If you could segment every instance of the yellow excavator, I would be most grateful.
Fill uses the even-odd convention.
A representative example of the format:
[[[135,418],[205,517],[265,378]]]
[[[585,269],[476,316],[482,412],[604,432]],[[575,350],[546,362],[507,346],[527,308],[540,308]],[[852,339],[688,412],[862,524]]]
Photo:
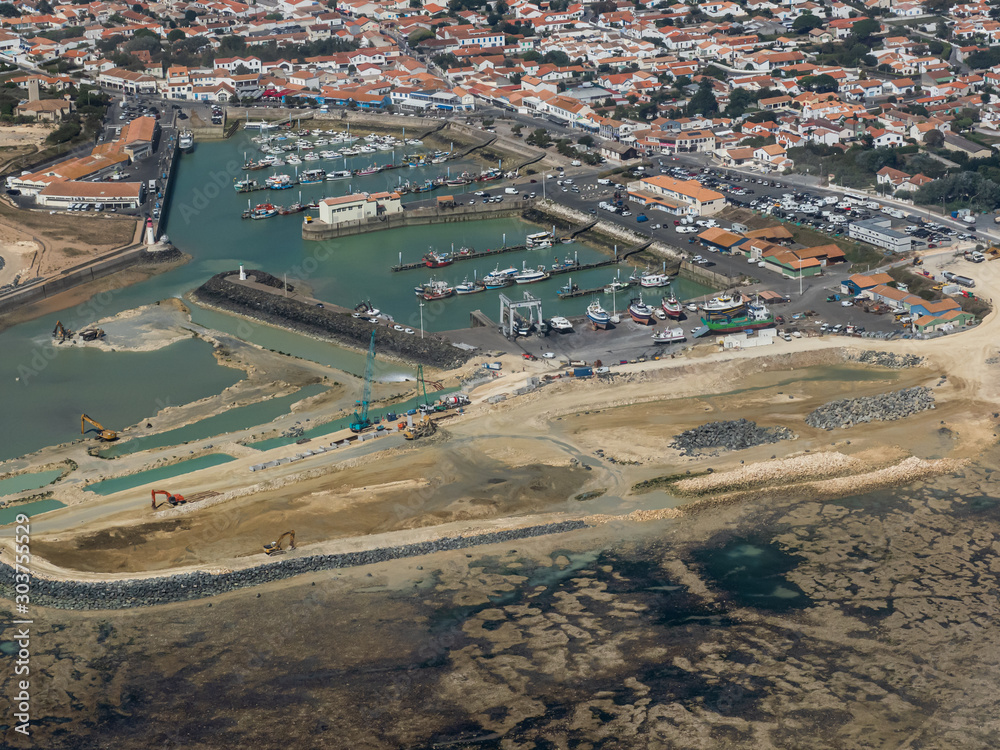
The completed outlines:
[[[114,431],[105,428],[99,423],[85,414],[81,414],[81,434],[86,434],[86,423],[89,423],[95,427],[99,434],[100,439],[107,441],[114,441],[118,439],[118,434]]]
[[[281,545],[286,536],[289,538],[289,550],[295,550],[295,531],[289,531],[284,533],[275,541],[263,546],[263,551],[269,556],[279,554],[285,551]]]
[[[405,423],[400,423],[399,428],[404,430],[403,435],[406,440],[413,440],[422,437],[433,435],[436,429],[434,422],[428,414],[423,414],[420,420],[414,421],[413,426],[408,428]]]

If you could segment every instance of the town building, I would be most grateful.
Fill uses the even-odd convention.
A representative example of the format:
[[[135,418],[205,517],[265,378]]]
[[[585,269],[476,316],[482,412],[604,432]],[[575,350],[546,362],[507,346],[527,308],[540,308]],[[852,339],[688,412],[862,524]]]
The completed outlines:
[[[319,221],[334,226],[354,221],[362,221],[383,216],[398,214],[403,212],[399,194],[395,192],[382,192],[378,193],[360,193],[325,199],[319,203]]]
[[[705,216],[716,214],[724,208],[726,203],[724,195],[704,187],[697,180],[680,180],[660,175],[639,180],[628,184],[627,188],[630,197],[644,206],[679,215],[687,214]]]
[[[912,240],[909,235],[891,229],[891,219],[877,217],[867,220],[851,222],[849,226],[849,237],[858,240],[889,250],[895,253],[902,253],[910,251]]]

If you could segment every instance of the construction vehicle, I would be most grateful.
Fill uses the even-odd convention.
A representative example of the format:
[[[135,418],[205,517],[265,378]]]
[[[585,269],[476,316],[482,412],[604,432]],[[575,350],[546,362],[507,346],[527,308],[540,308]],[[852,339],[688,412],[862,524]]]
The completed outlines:
[[[58,338],[61,342],[73,338],[73,332],[65,328],[61,322],[62,321],[57,321],[56,325],[52,333],[53,338]]]
[[[428,414],[424,414],[420,420],[412,423],[408,427],[405,422],[400,424],[401,429],[405,427],[403,434],[406,440],[413,440],[422,437],[426,437],[434,434],[436,427],[433,421]]]
[[[79,335],[85,341],[92,341],[106,337],[103,329],[97,328],[83,329]]]
[[[118,439],[118,434],[114,431],[105,428],[99,423],[85,414],[81,414],[81,434],[86,434],[86,423],[90,423],[98,431],[100,439],[110,442]]]
[[[182,495],[173,495],[167,491],[155,489],[151,491],[151,506],[153,510],[168,504],[173,507],[184,504],[188,502]],[[158,504],[156,499],[158,495],[163,495],[166,497],[166,501]]]
[[[358,433],[370,427],[372,423],[368,416],[369,405],[373,375],[375,352],[375,337],[376,333],[374,329],[372,333],[365,374],[362,399],[357,402],[361,407],[360,411],[356,410],[353,415],[352,420],[349,426],[352,432]]]
[[[263,546],[263,551],[269,556],[282,553],[285,551],[282,547],[282,543],[285,537],[289,537],[289,550],[295,550],[295,531],[289,531],[284,533],[275,541]]]

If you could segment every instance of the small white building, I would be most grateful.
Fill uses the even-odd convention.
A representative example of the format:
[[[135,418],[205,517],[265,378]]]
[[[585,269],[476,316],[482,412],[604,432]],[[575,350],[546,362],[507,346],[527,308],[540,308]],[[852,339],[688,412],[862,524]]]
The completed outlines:
[[[397,192],[382,192],[378,193],[361,193],[326,199],[319,203],[319,221],[331,225],[338,225],[353,221],[360,221],[387,215],[402,213],[402,208],[400,196]]]
[[[716,340],[723,349],[741,349],[772,345],[776,334],[774,329],[767,328],[758,330],[752,335],[744,332],[729,334],[723,337],[720,337]]]

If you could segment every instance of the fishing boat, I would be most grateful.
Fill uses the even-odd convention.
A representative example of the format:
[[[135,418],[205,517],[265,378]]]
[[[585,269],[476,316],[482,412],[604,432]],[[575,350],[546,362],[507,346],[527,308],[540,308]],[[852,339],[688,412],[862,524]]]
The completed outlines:
[[[300,212],[306,210],[306,207],[300,203],[296,202],[286,207],[279,207],[278,212],[279,215],[288,215]]]
[[[311,169],[309,170],[304,170],[299,177],[299,183],[304,185],[307,184],[317,184],[325,181],[326,175],[325,170],[319,169]]]
[[[497,267],[494,271],[485,275],[482,281],[486,289],[498,289],[513,285],[513,274],[518,271],[515,269],[506,269],[502,271]]]
[[[739,292],[734,292],[730,294],[725,294],[715,297],[704,303],[701,307],[705,317],[710,320],[729,318],[743,313],[746,308],[746,301]]]
[[[359,176],[363,176],[379,173],[380,169],[377,165],[373,165],[363,169],[359,170],[355,173]]]
[[[661,287],[669,285],[670,281],[670,275],[663,273],[646,273],[641,276],[639,282],[641,287],[652,288]]]
[[[466,295],[481,292],[486,290],[485,284],[481,281],[469,281],[467,277],[462,281],[463,282],[455,286],[455,293],[459,295]]]
[[[603,290],[605,294],[611,294],[619,292],[629,288],[631,285],[628,281],[623,281],[619,278],[616,278],[609,284],[605,286]]]
[[[683,314],[683,308],[680,302],[679,302],[672,293],[669,298],[665,297],[662,299],[661,306],[664,312],[669,319],[676,320],[680,319]]]
[[[537,269],[531,270],[525,268],[513,276],[514,282],[519,285],[539,282],[549,278],[549,274],[545,271],[544,266],[539,266]]]
[[[250,160],[245,161],[242,169],[245,171],[254,171],[264,169],[272,165],[272,161],[270,158],[265,158],[258,161]]]
[[[422,257],[426,266],[430,268],[441,268],[452,264],[454,260],[450,254],[444,253],[438,253],[434,251],[430,251]]]
[[[560,332],[569,332],[573,331],[572,323],[566,318],[561,316],[557,316],[550,319],[549,324],[552,330]]]
[[[446,298],[452,296],[455,292],[454,288],[447,285],[448,282],[432,280],[428,284],[424,286],[421,296],[427,301]]]
[[[338,170],[327,173],[326,177],[326,181],[335,181],[339,180],[348,179],[352,177],[352,172],[349,170]]]
[[[178,147],[184,152],[189,153],[194,150],[194,139],[193,134],[190,130],[185,130],[180,133],[178,141]]]
[[[248,178],[234,182],[234,189],[239,193],[251,192],[261,189],[257,179]]]
[[[264,204],[259,204],[247,212],[243,212],[245,217],[255,220],[269,218],[277,215],[278,209],[273,205],[269,203],[262,203]]]
[[[526,248],[552,247],[553,234],[549,232],[539,232],[527,236],[525,240]]]
[[[652,335],[653,342],[657,344],[667,344],[681,342],[685,340],[685,335],[683,329],[679,327],[665,329]]]
[[[628,312],[634,322],[644,325],[652,325],[654,322],[652,308],[644,303],[640,293],[639,297],[631,300],[629,305]]]
[[[266,178],[265,184],[268,189],[275,190],[279,190],[292,188],[294,185],[290,176],[286,174],[276,174]]]
[[[711,333],[722,334],[740,332],[770,327],[776,324],[774,317],[763,303],[758,302],[746,305],[744,312],[740,314],[724,318],[710,319],[702,316],[702,323],[708,328]]]
[[[595,330],[605,330],[610,322],[610,316],[603,308],[601,304],[598,300],[594,300],[587,308],[586,316],[593,326]]]

